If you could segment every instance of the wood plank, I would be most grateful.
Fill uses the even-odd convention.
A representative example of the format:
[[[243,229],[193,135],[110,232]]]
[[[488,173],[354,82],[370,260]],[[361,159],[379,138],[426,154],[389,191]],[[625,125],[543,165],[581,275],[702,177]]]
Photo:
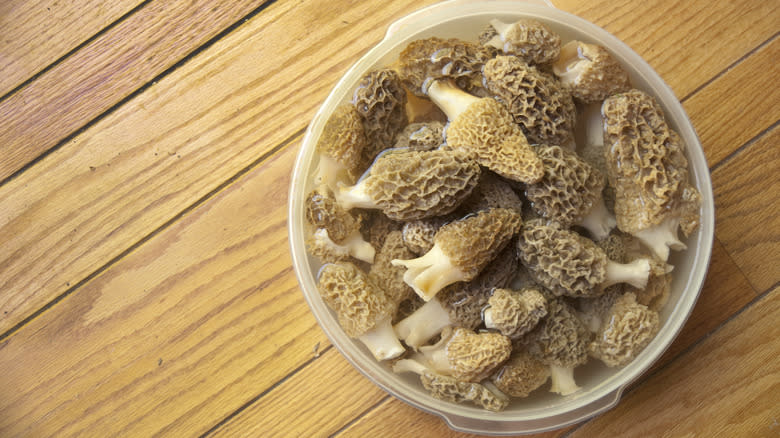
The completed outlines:
[[[647,61],[673,89],[679,98],[684,97],[740,59],[747,53],[777,33],[780,20],[780,8],[776,2],[761,0],[744,0],[737,2],[691,2],[683,0],[661,0],[646,2],[631,0],[619,0],[608,2],[586,2],[579,0],[552,0],[557,7],[580,16],[599,25],[620,38]]]
[[[652,368],[635,382],[632,386],[636,386],[658,369],[669,363],[679,354],[726,321],[756,297],[747,280],[730,258],[720,243],[715,241],[709,272],[698,301],[691,315],[677,338]],[[343,436],[373,436],[386,429],[391,436],[403,436],[404,432],[416,436],[466,436],[459,433],[451,431],[442,420],[435,416],[410,407],[394,399],[386,402],[364,415],[343,431]],[[546,433],[540,436],[562,436],[575,427],[568,427],[563,429]],[[397,418],[408,418],[410,426],[405,423],[398,425]],[[343,418],[345,426],[355,419]]]
[[[4,0],[0,5],[0,29],[4,30],[0,42],[0,69],[3,73],[0,77],[0,96],[4,95],[130,11],[143,2],[139,0],[110,1],[98,0],[88,0],[77,2],[53,2],[45,0]]]
[[[780,279],[780,182],[777,177],[780,173],[780,158],[778,146],[780,145],[780,129],[775,127],[744,149],[722,166],[717,168],[712,175],[715,192],[716,212],[716,234],[735,261],[757,291],[764,291],[776,284]]]
[[[715,165],[748,141],[765,130],[780,119],[780,88],[768,85],[776,82],[780,74],[780,66],[777,61],[780,56],[780,38],[776,37],[769,43],[737,65],[730,71],[706,86],[706,92],[698,92],[685,102],[684,106],[696,128],[710,165]]]
[[[302,2],[278,2],[117,110],[19,176],[0,188],[0,282],[8,292],[0,296],[0,333],[6,331],[162,225],[275,146],[302,131],[335,82],[356,59],[358,55],[381,39],[389,23],[421,5],[412,0],[387,4],[379,1],[361,2],[346,8],[331,8],[328,0],[313,0]],[[329,30],[325,32],[310,32],[312,27]]]
[[[777,394],[780,389],[780,344],[780,327],[777,323],[777,316],[780,311],[780,290],[775,289],[736,317],[712,336],[665,368],[629,395],[614,409],[593,420],[574,432],[570,437],[613,436],[648,436],[671,437],[694,436],[778,436]],[[649,415],[636,415],[644,411]]]
[[[335,348],[331,348],[292,378],[283,382],[251,406],[234,417],[226,424],[209,435],[215,437],[259,436],[268,437],[282,437],[299,436],[303,437],[330,436],[341,427],[340,419],[347,416],[356,417],[386,397],[385,393],[352,367]],[[318,382],[316,394],[311,392],[311,382]]]
[[[155,237],[0,344],[0,436],[168,436],[193,436],[205,431],[314,356],[314,345],[325,348],[329,343],[306,306],[291,268],[287,242],[286,213],[287,192],[296,148],[288,147]]]
[[[150,3],[69,57],[27,86],[0,103],[0,122],[5,128],[0,133],[0,182],[8,177],[135,91],[262,4],[267,0],[242,1],[230,6],[214,0],[180,0]]]

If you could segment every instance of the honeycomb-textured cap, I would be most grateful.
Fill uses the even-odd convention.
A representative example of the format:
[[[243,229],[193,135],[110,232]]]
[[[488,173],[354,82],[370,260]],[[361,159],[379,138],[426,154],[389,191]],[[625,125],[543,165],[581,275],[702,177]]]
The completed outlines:
[[[349,262],[338,262],[324,265],[320,271],[318,281],[318,290],[326,304],[337,313],[339,323],[348,336],[355,338],[374,328],[378,322],[386,318],[390,318],[395,310],[394,306],[382,289],[369,280],[368,275]]]
[[[381,151],[392,146],[396,135],[407,125],[408,121],[406,111],[407,96],[398,74],[393,69],[381,69],[370,72],[362,78],[354,93],[353,104],[361,118],[367,142],[362,154],[362,168],[367,167]]]
[[[576,116],[576,108],[569,92],[553,77],[529,65],[516,56],[499,56],[485,63],[483,72],[486,88],[509,109],[515,123],[518,124],[531,144],[546,144],[565,145],[573,139]]]
[[[622,66],[605,48],[598,45],[572,40],[562,47],[560,57],[553,65],[553,72],[570,90],[574,98],[584,103],[598,102],[614,94],[625,92],[631,89],[630,77],[627,72]]]
[[[603,251],[591,240],[563,227],[558,223],[535,219],[524,223],[520,236],[517,241],[520,259],[536,281],[558,296],[564,295],[574,297],[597,295],[602,292],[596,287],[605,280],[607,259]]]
[[[550,378],[550,367],[524,350],[513,350],[509,360],[498,369],[491,378],[491,379],[498,389],[509,396],[521,398],[527,397],[531,392],[540,387]]]
[[[608,366],[616,367],[625,365],[635,358],[646,346],[653,339],[659,328],[659,317],[658,313],[649,309],[645,306],[636,302],[634,294],[627,293],[617,298],[611,308],[600,331],[596,335],[593,342],[589,346],[589,353],[603,362]]]
[[[512,348],[511,341],[506,337],[498,333],[487,332],[477,333],[464,328],[456,328],[446,345],[446,354],[456,379],[465,381],[478,382],[486,378],[500,365],[509,358]]]
[[[468,382],[457,379],[453,377],[427,372],[421,375],[421,382],[424,388],[429,391],[432,396],[438,399],[451,402],[458,403],[469,401],[489,411],[498,412],[502,411],[508,406],[510,402],[509,398],[503,395],[494,393],[483,385],[475,382]]]
[[[394,147],[399,148],[407,148],[420,151],[436,149],[444,143],[444,123],[437,121],[420,122],[409,124],[397,135]]]
[[[394,220],[407,221],[442,215],[452,212],[471,192],[478,182],[481,169],[475,161],[465,154],[457,152],[436,149],[431,151],[407,151],[384,154],[377,159],[364,181],[366,192],[389,218]]]
[[[310,192],[305,201],[305,213],[307,221],[315,228],[323,228],[327,230],[330,239],[337,243],[341,242],[353,233],[360,230],[361,224],[359,219],[340,207],[330,191],[325,186]]]
[[[390,260],[397,259],[411,259],[415,256],[404,244],[401,231],[391,231],[386,237],[383,244],[378,251],[369,272],[369,278],[377,285],[383,288],[392,302],[399,303],[417,295],[410,286],[404,282],[403,277],[405,270],[402,266],[393,266]]]
[[[488,300],[490,315],[491,328],[497,329],[504,335],[512,339],[516,339],[532,330],[541,319],[547,314],[545,297],[538,290],[529,288],[524,290],[516,291],[504,288],[496,288]]]
[[[521,18],[507,26],[502,37],[502,49],[504,53],[515,55],[530,64],[548,64],[558,59],[561,49],[561,37],[538,20],[527,18]]]
[[[427,88],[431,81],[439,79],[451,79],[462,89],[475,94],[480,94],[478,90],[482,89],[482,78],[481,71],[484,63],[492,57],[494,52],[483,46],[454,38],[446,39],[432,37],[413,41],[400,53],[397,65],[398,71],[406,87],[414,94],[422,97],[426,96]]]
[[[591,335],[587,328],[576,315],[576,311],[562,299],[558,298],[548,302],[548,314],[526,338],[529,353],[547,364],[570,368],[583,364],[588,360],[588,347]]]
[[[522,132],[512,121],[511,116],[503,105],[491,98],[483,98],[471,105],[455,119],[451,121],[446,131],[447,144],[454,148],[468,152],[483,166],[508,179],[527,183],[536,181],[544,174],[541,161],[529,144]]]
[[[522,218],[518,212],[508,209],[489,209],[456,221],[451,222],[443,226],[435,236],[435,243],[450,260],[451,264],[464,272],[467,280],[475,278],[490,261],[501,251],[519,231],[522,223]]]
[[[316,147],[318,152],[335,160],[346,167],[352,179],[357,179],[361,173],[362,153],[367,144],[367,141],[361,118],[353,105],[345,104],[337,107],[325,125]]]
[[[665,219],[675,217],[680,219],[682,227],[687,236],[699,223],[698,211],[701,200],[700,195],[688,180],[687,160],[684,154],[684,146],[678,134],[671,129],[666,122],[661,108],[652,96],[636,89],[607,98],[603,103],[604,135],[609,183],[616,189],[615,212],[618,228],[632,234],[659,224]]]
[[[479,182],[468,198],[460,206],[459,211],[466,213],[472,213],[491,208],[509,208],[521,213],[523,206],[522,200],[512,187],[501,177],[490,171],[483,171]]]
[[[527,186],[525,194],[533,207],[542,217],[553,219],[565,226],[570,226],[579,222],[589,213],[596,203],[600,202],[601,194],[606,182],[605,176],[578,156],[573,151],[557,146],[551,146],[539,145],[535,150],[542,161],[544,168],[544,175],[540,180]]]

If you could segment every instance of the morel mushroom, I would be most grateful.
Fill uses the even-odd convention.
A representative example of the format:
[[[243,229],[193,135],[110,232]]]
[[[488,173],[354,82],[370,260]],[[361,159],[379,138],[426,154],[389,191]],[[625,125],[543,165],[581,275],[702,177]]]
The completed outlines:
[[[542,318],[547,314],[545,297],[537,290],[531,288],[519,291],[502,288],[496,288],[488,301],[488,305],[483,312],[485,326],[490,329],[496,329],[501,333],[511,339],[516,339],[531,331]]]
[[[564,395],[572,394],[580,389],[576,384],[573,373],[576,367],[587,362],[588,356],[588,347],[590,340],[590,332],[577,317],[574,309],[560,298],[548,302],[548,314],[526,338],[529,353],[550,366],[552,385],[550,391]]]
[[[438,373],[452,376],[459,380],[474,382],[482,381],[490,375],[495,369],[509,358],[512,348],[511,341],[506,337],[498,333],[483,332],[477,333],[464,328],[447,328],[442,334],[441,340],[434,345],[421,347],[418,353],[412,356],[413,359],[420,360]]]
[[[468,281],[474,279],[482,270],[506,245],[519,230],[521,225],[521,216],[512,209],[489,209],[447,224],[440,229],[435,236],[433,248],[423,256],[409,260],[393,260],[393,264],[406,266],[407,270],[403,278],[424,300],[428,301],[447,285],[460,281]]]
[[[460,88],[476,94],[483,92],[481,71],[484,63],[492,57],[491,51],[480,45],[457,39],[443,39],[435,37],[417,40],[412,42],[399,54],[398,67],[399,74],[407,88],[417,96],[426,97],[431,83],[436,80],[452,80]]]
[[[521,398],[527,397],[530,393],[545,384],[551,375],[550,367],[543,362],[526,351],[521,349],[514,349],[511,354],[509,360],[497,369],[490,379],[501,392],[510,396]]]
[[[442,400],[457,403],[469,401],[489,411],[498,412],[503,410],[511,403],[509,398],[488,381],[480,383],[463,381],[456,378],[438,373],[422,363],[414,359],[401,359],[392,366],[395,373],[413,372],[419,375],[424,388],[430,392],[433,397]]]
[[[480,37],[480,42],[484,45],[491,46],[501,50],[505,53],[517,56],[527,63],[532,64],[548,64],[558,59],[561,49],[561,40],[559,35],[537,20],[524,18],[511,23],[506,23],[498,19],[490,20],[490,27]]]
[[[408,148],[412,150],[429,150],[436,149],[444,143],[444,126],[441,122],[435,121],[424,123],[413,123],[406,126],[403,131],[397,135],[393,148]]]
[[[337,203],[330,191],[325,185],[309,193],[305,203],[307,220],[316,229],[306,241],[307,247],[311,253],[325,262],[333,262],[347,259],[351,257],[370,263],[374,262],[375,250],[371,244],[365,241],[360,231],[361,224],[360,220],[341,208]]]
[[[634,359],[647,345],[655,336],[659,328],[659,314],[636,302],[636,296],[632,293],[626,293],[615,300],[603,321],[602,325],[588,348],[591,355],[599,359],[610,367],[617,367],[625,365]]]
[[[404,273],[404,269],[400,267],[392,265],[391,260],[399,258],[408,258],[414,256],[404,244],[401,231],[393,231],[388,234],[384,240],[383,245],[376,254],[375,259],[368,273],[370,279],[387,293],[391,300],[397,303],[410,299],[416,296],[414,290],[404,282],[403,277]]]
[[[573,142],[576,117],[576,108],[572,97],[558,81],[550,75],[543,73],[536,68],[527,64],[516,56],[499,56],[486,63],[483,72],[487,89],[506,106],[514,121],[520,128],[530,144],[550,144],[568,146]]]
[[[630,79],[628,73],[614,57],[604,48],[598,45],[572,40],[561,48],[559,58],[553,65],[553,71],[563,84],[569,87],[573,97],[584,103],[588,103],[600,101],[614,94],[625,92],[631,89]]]
[[[539,145],[536,150],[544,165],[544,175],[541,180],[527,186],[525,193],[533,209],[543,217],[554,220],[565,226],[580,225],[587,229],[596,241],[604,239],[616,225],[615,218],[607,210],[602,197],[602,192],[606,182],[606,177],[572,151],[556,146]]]
[[[349,262],[338,262],[324,265],[320,271],[318,281],[318,289],[325,303],[336,312],[340,325],[348,336],[359,339],[371,352],[377,360],[385,360],[395,358],[402,354],[405,350],[396,337],[391,325],[391,319],[397,306],[383,290],[372,282],[364,272]]]
[[[450,122],[446,132],[447,143],[450,147],[468,152],[483,166],[508,179],[527,183],[536,181],[543,175],[542,163],[528,143],[523,133],[514,123],[507,109],[493,98],[478,98],[459,89],[453,83],[445,81],[434,81],[428,89],[428,95],[446,114]]]
[[[392,146],[396,135],[407,125],[408,121],[405,107],[407,102],[406,92],[397,73],[391,69],[380,69],[368,73],[359,83],[354,93],[353,104],[361,117],[368,145],[363,149],[362,160],[363,168],[367,167],[381,151]]]
[[[319,159],[318,167],[315,172],[314,181],[316,185],[323,184],[334,190],[338,181],[350,184],[354,183],[362,172],[361,166],[363,149],[366,147],[367,141],[360,116],[352,105],[341,105],[335,109],[333,113],[326,123],[316,146],[317,155]]]
[[[441,215],[452,212],[471,192],[478,181],[481,170],[477,163],[461,152],[437,149],[430,151],[389,151],[378,157],[365,176],[355,185],[350,187],[341,186],[336,193],[336,198],[342,207],[348,210],[352,208],[381,209],[390,219],[406,221]]]
[[[483,171],[480,180],[469,197],[465,199],[458,210],[467,213],[473,213],[484,209],[493,208],[509,208],[521,213],[523,208],[523,204],[521,199],[511,186],[505,180],[494,173],[489,171]]]
[[[524,223],[518,245],[520,258],[535,280],[558,296],[562,295],[576,297],[600,295],[606,287],[618,283],[628,283],[641,289],[646,285],[651,267],[648,259],[640,258],[626,264],[619,263],[608,259],[604,251],[589,239],[565,228],[554,222],[545,223],[541,218]]]
[[[610,184],[616,188],[615,211],[618,229],[638,237],[661,261],[667,261],[670,249],[681,250],[687,247],[678,237],[678,227],[686,237],[698,226],[701,195],[688,180],[687,160],[684,155],[682,138],[667,125],[661,108],[653,97],[637,89],[628,92],[607,98],[602,105],[604,120],[604,135]]]

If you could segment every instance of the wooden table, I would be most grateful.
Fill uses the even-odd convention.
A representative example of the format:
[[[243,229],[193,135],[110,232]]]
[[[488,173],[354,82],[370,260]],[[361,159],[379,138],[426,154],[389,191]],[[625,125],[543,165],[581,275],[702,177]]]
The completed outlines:
[[[432,1],[297,0],[82,1],[4,0],[0,10],[0,436],[457,436],[438,418],[398,402],[355,371],[329,343],[305,303],[293,273],[287,243],[286,210],[291,168],[307,124],[340,75],[382,37],[389,23]],[[780,38],[780,4],[775,0],[710,1],[706,0],[613,1],[553,0],[557,7],[593,21],[625,41],[658,71],[681,99],[699,134],[711,167],[716,199],[716,238],[709,275],[696,308],[677,340],[653,370],[632,385],[616,408],[581,425],[547,434],[551,436],[745,436],[780,436],[780,291],[780,128]]]

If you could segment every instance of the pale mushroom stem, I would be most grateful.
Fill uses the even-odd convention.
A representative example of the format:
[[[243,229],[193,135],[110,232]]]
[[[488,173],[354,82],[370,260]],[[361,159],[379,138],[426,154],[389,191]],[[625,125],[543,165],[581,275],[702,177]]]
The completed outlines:
[[[395,358],[404,353],[405,349],[397,338],[390,322],[390,318],[386,318],[381,321],[372,329],[362,335],[358,338],[371,352],[377,360],[381,361]]]
[[[428,88],[428,95],[433,102],[445,113],[450,121],[454,120],[472,104],[480,100],[479,98],[468,93],[460,89],[449,80],[434,80]]]

